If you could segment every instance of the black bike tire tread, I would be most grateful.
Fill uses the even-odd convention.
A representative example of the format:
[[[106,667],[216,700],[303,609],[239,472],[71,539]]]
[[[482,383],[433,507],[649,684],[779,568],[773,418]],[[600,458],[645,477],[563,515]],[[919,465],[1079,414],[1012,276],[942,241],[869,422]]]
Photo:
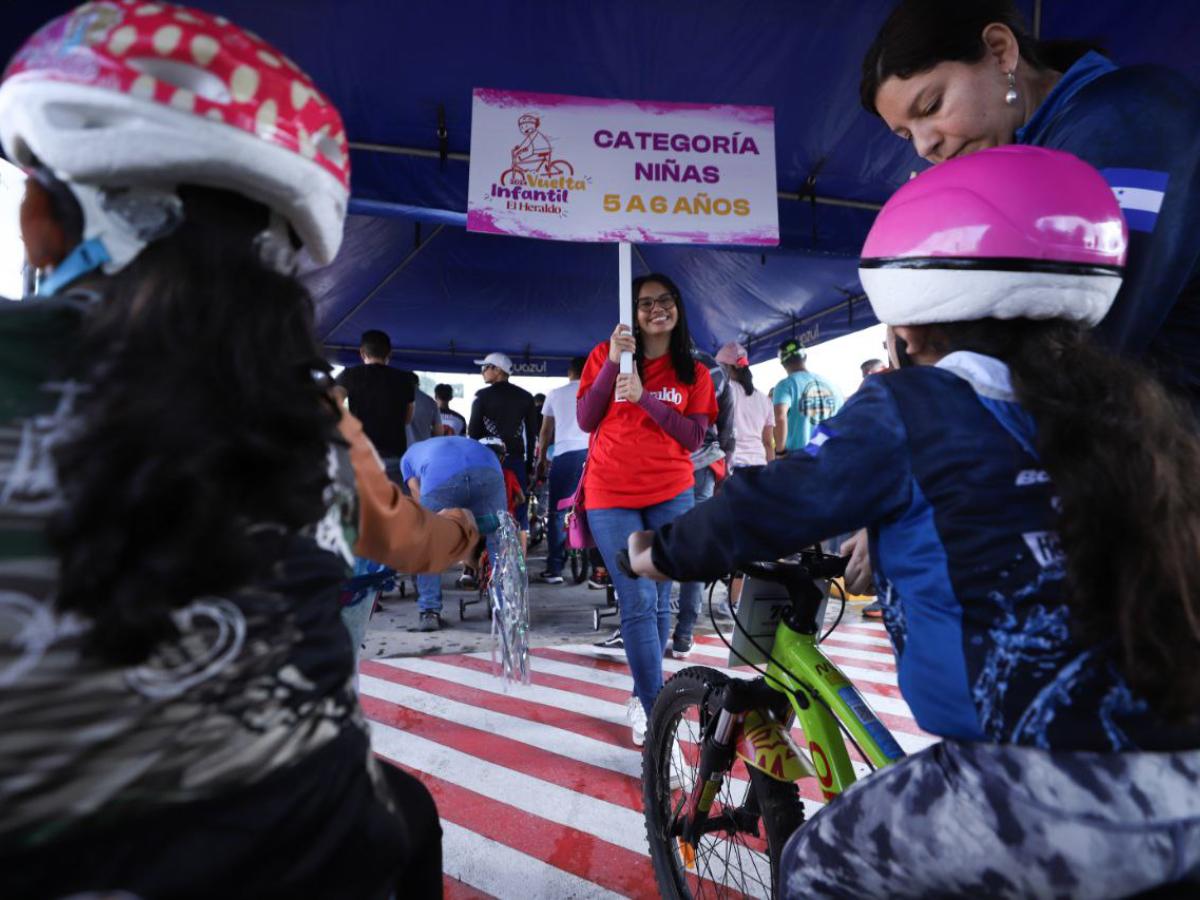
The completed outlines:
[[[691,695],[690,702],[700,703],[708,689],[728,681],[728,677],[716,670],[701,666],[693,666],[679,671],[665,684],[649,719],[643,757],[643,801],[646,814],[646,834],[658,885],[665,898],[687,898],[681,890],[677,873],[672,863],[670,846],[655,835],[665,829],[666,822],[652,822],[650,810],[654,810],[654,818],[658,820],[661,807],[656,803],[662,755],[669,752],[659,734],[665,724],[677,714],[676,699],[685,693]],[[804,811],[796,783],[781,782],[753,768],[749,768],[750,779],[759,803],[761,821],[766,832],[773,884],[777,892],[779,881],[779,857],[788,837],[804,823]],[[671,885],[671,891],[664,891],[664,885]]]

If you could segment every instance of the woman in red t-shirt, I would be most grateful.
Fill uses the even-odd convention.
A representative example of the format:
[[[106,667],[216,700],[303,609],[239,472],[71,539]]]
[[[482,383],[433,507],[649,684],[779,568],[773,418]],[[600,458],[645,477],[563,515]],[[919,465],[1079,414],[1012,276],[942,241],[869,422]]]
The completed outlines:
[[[609,339],[595,346],[588,359],[578,391],[577,414],[581,429],[592,433],[584,486],[589,527],[610,574],[620,602],[621,633],[634,682],[634,692],[627,709],[635,745],[643,743],[646,717],[662,685],[662,659],[670,634],[670,584],[626,577],[617,567],[616,557],[633,532],[670,522],[693,506],[693,469],[690,457],[718,413],[712,380],[706,367],[691,357],[691,342],[679,290],[667,276],[655,274],[634,279],[634,328],[618,325]],[[622,351],[634,352],[635,372],[618,375]]]

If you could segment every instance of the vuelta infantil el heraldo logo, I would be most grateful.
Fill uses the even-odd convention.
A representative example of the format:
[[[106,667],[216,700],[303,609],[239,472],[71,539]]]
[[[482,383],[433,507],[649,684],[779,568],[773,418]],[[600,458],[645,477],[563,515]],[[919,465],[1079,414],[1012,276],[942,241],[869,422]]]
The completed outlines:
[[[511,164],[491,186],[490,197],[506,200],[506,210],[564,215],[572,193],[586,190],[589,179],[577,177],[573,166],[566,158],[556,158],[552,141],[541,129],[542,124],[540,116],[527,112],[517,118],[517,128],[522,140],[511,150]]]

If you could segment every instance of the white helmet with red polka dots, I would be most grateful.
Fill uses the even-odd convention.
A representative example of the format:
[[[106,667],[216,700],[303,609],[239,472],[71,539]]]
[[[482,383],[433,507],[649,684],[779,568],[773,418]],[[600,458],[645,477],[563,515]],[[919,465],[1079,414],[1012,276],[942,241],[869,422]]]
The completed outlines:
[[[252,33],[210,13],[166,3],[131,0],[88,2],[35,32],[9,64],[0,87],[0,140],[9,158],[21,166],[41,165],[82,195],[85,219],[94,205],[86,196],[93,189],[191,184],[236,191],[266,205],[288,223],[317,262],[331,262],[340,245],[349,192],[349,161],[346,135],[338,111],[291,60]],[[108,245],[106,271],[117,270],[141,249],[121,251],[122,235],[105,236],[93,229],[84,233]]]

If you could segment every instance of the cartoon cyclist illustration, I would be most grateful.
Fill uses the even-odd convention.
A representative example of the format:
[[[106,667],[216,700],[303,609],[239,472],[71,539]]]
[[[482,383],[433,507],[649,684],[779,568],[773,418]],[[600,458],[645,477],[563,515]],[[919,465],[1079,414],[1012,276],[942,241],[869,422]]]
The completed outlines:
[[[568,161],[552,159],[552,146],[550,140],[540,129],[541,119],[533,113],[524,113],[518,119],[518,128],[523,136],[522,141],[512,149],[512,166],[501,175],[501,184],[525,184],[527,175],[534,174],[550,177],[573,174],[573,168]]]

